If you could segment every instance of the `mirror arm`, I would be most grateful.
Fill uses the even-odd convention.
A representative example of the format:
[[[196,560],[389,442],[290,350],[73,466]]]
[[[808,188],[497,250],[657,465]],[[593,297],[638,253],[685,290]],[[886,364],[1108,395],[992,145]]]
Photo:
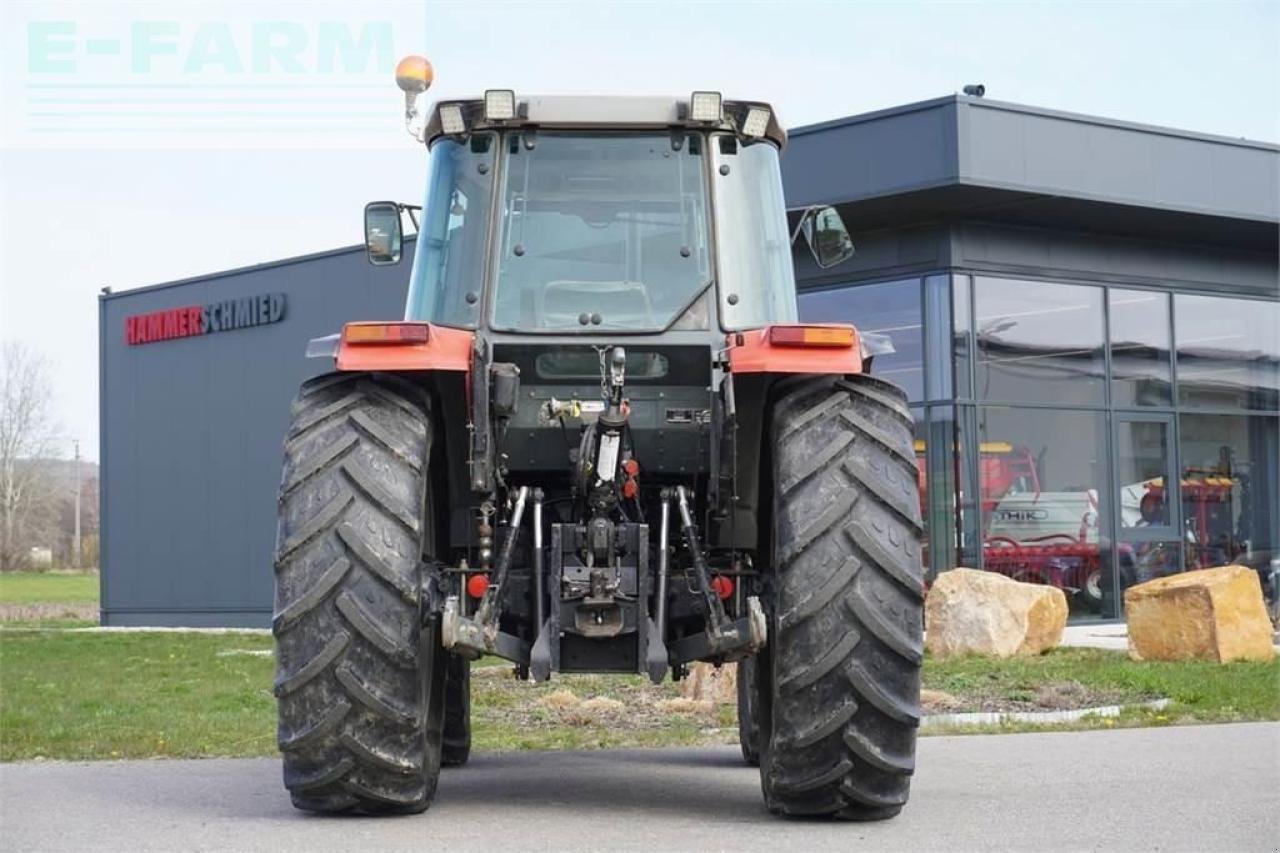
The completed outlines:
[[[817,205],[812,205],[803,209],[803,211],[795,229],[792,234],[790,239],[791,245],[794,245],[802,231],[807,220],[813,215],[815,211],[819,210],[823,206]]]
[[[400,210],[407,213],[415,228],[415,232],[420,231],[419,219],[417,214],[421,212],[422,206],[418,205],[398,204]]]

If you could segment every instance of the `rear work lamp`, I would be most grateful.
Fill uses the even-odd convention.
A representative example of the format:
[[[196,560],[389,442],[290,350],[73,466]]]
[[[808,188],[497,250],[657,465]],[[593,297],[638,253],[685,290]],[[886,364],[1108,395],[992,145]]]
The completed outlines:
[[[784,326],[772,326],[769,330],[769,343],[776,346],[817,347],[850,348],[856,344],[856,332],[852,326],[812,326],[786,325]]]
[[[515,118],[516,111],[515,102],[515,94],[513,90],[487,90],[484,95],[484,117],[486,121],[506,121]]]
[[[768,128],[771,114],[769,108],[752,106],[748,109],[740,129],[743,136],[754,138],[763,137]]]
[[[696,122],[719,123],[723,120],[722,93],[709,91],[694,91],[690,99],[690,119]]]
[[[425,344],[429,338],[429,327],[427,323],[395,322],[391,323],[352,323],[345,326],[343,332],[343,342],[350,345]]]
[[[460,135],[466,133],[466,127],[461,104],[443,104],[439,108],[439,114],[442,132],[448,135]]]

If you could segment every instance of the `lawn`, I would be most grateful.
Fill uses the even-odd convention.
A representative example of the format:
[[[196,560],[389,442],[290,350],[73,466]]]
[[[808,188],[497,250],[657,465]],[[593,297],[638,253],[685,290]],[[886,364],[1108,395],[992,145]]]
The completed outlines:
[[[50,572],[46,573],[0,573],[0,625],[28,627],[80,627],[96,625],[98,621],[99,591],[99,574],[95,572]]]
[[[52,631],[8,628],[0,636],[0,760],[274,755],[275,751],[272,640],[264,635]],[[1280,719],[1280,661],[1264,664],[1165,664],[1134,662],[1121,653],[1062,648],[1033,660],[997,662],[977,659],[926,661],[924,685],[970,707],[1034,707],[1045,694],[1045,685],[1075,685],[1067,692],[1129,703],[1165,696],[1173,702],[1163,711],[1128,711],[1118,719],[1080,721],[1069,728]],[[695,706],[678,701],[674,684],[654,685],[634,676],[557,676],[550,684],[535,686],[513,680],[509,667],[489,658],[473,669],[473,724],[476,749],[548,749],[736,743],[735,711],[731,704]]]
[[[1072,724],[1069,728],[1103,728],[1121,725],[1155,725],[1181,723],[1280,720],[1280,658],[1268,663],[1235,663],[1224,665],[1205,662],[1134,662],[1124,653],[1093,649],[1059,648],[1039,657],[999,661],[973,657],[940,661],[927,658],[924,673],[924,688],[966,699],[964,710],[989,710],[1051,708],[1065,707],[1059,700],[1084,695],[1088,700],[1073,707],[1107,704],[1131,705],[1159,697],[1171,700],[1165,710],[1126,709],[1119,719],[1091,718]],[[1001,730],[1019,730],[1029,728],[1026,724],[1007,724]]]
[[[41,603],[62,604],[96,604],[99,599],[99,576],[98,572],[34,573],[0,573],[0,605],[20,605]]]

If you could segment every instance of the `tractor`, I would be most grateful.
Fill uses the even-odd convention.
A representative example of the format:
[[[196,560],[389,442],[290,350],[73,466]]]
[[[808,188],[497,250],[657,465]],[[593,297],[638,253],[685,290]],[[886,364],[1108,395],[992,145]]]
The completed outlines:
[[[849,235],[834,208],[786,211],[778,162],[787,137],[770,105],[703,91],[684,97],[519,97],[510,89],[418,108],[431,77],[428,62],[410,57],[397,69],[411,134],[428,148],[429,177],[422,207],[376,201],[365,208],[366,251],[374,265],[400,262],[405,214],[418,229],[404,320],[353,323],[308,345],[308,356],[332,360],[332,369],[300,386],[285,441],[275,564],[278,731],[285,783],[295,807],[320,813],[416,814],[433,802],[441,767],[465,764],[470,748],[470,663],[485,655],[507,660],[519,678],[540,682],[560,673],[634,673],[659,682],[682,678],[694,661],[738,665],[740,740],[745,762],[758,765],[765,803],[774,814],[877,821],[903,809],[914,769],[922,654],[921,523],[910,412],[902,390],[868,374],[855,326],[799,323],[791,247],[802,235],[820,266],[833,266],[853,253]]]

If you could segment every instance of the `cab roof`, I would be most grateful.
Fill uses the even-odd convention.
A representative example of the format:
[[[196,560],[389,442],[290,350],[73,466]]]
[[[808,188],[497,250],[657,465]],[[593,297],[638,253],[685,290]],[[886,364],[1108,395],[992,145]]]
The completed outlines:
[[[457,105],[461,107],[467,130],[491,130],[528,126],[580,129],[665,129],[681,127],[739,132],[747,112],[751,107],[769,109],[769,118],[763,136],[781,148],[786,147],[787,135],[772,107],[765,102],[724,99],[721,121],[695,121],[690,116],[690,99],[665,96],[517,96],[515,114],[513,119],[489,121],[484,117],[484,97],[442,100],[433,105],[425,129],[424,139],[428,145],[446,134],[442,126],[440,112],[443,107]]]

